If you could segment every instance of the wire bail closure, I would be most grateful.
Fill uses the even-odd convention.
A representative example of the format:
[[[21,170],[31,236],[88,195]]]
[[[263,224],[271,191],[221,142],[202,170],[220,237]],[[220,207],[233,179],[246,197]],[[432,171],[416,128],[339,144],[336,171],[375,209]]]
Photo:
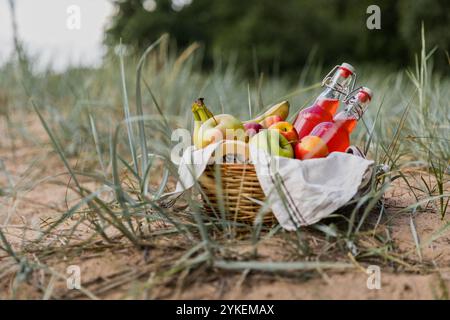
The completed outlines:
[[[352,72],[350,76],[352,77],[350,88],[346,88],[339,84],[335,84],[333,87],[331,84],[332,76],[340,66],[341,65],[336,65],[324,78],[322,81],[321,86],[325,86],[326,87],[337,91],[347,97],[349,94],[349,92],[353,92],[356,83],[356,79],[357,77],[356,72]]]
[[[349,92],[347,96],[344,98],[343,102],[347,105],[345,110],[349,112],[352,107],[352,103],[354,105],[354,109],[357,115],[358,119],[360,119],[364,113],[367,107],[363,108],[360,103],[355,101],[357,99],[356,98],[355,94],[365,87],[361,86]]]
[[[360,86],[360,87],[353,89],[349,92],[343,100],[343,102],[347,104],[349,101],[354,95],[356,93],[362,89],[363,89],[363,86]]]

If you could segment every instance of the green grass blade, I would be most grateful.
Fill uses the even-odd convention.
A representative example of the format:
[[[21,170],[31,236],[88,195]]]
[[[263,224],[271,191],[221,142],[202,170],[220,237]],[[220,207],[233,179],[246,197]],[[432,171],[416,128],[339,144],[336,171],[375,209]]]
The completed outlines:
[[[134,168],[136,172],[139,172],[136,151],[135,142],[132,123],[128,121],[131,115],[130,112],[126,81],[124,63],[122,54],[119,54],[120,67],[121,79],[121,85],[123,102],[123,106],[128,137],[129,146],[131,154],[133,161]]]
[[[143,117],[142,99],[141,84],[141,78],[142,70],[145,60],[148,55],[161,41],[167,37],[167,35],[163,35],[157,40],[148,47],[143,54],[140,59],[137,66],[136,77],[136,101],[137,113],[138,117]],[[138,120],[139,137],[141,145],[141,155],[142,153],[141,169],[142,175],[145,171],[147,166],[148,160],[148,154],[146,137],[144,124],[142,118],[139,122]],[[146,194],[146,187],[145,189],[144,194]]]

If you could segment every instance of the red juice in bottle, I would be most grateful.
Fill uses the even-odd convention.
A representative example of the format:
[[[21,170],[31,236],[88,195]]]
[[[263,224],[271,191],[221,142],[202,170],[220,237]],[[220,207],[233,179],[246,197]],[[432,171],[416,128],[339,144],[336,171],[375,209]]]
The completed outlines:
[[[325,78],[322,84],[327,87],[319,96],[312,105],[300,111],[293,123],[300,139],[309,134],[315,126],[322,122],[331,121],[339,106],[339,99],[346,95],[352,82],[355,78],[354,68],[349,63],[343,63],[339,66],[334,67]],[[335,71],[332,77],[329,76]]]
[[[356,126],[358,121],[362,116],[366,108],[372,99],[373,93],[368,87],[361,87],[356,94],[350,97],[347,101],[347,106],[345,110],[337,114],[332,121],[323,122],[319,124],[311,131],[310,135],[321,137],[327,145],[329,153],[337,151],[340,152],[344,152],[350,146],[350,135]]]

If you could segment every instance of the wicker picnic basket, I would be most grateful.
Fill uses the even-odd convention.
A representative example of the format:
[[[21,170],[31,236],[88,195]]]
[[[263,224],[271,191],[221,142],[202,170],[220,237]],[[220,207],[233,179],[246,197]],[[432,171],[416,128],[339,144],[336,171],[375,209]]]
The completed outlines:
[[[202,189],[203,206],[206,213],[214,216],[220,215],[220,206],[224,205],[228,220],[249,224],[253,223],[262,205],[253,200],[265,201],[265,195],[259,183],[254,165],[250,164],[226,163],[220,164],[208,165],[199,180],[200,185]],[[372,174],[370,169],[364,176],[362,186],[358,193],[360,196],[366,193],[370,190],[370,178]],[[364,158],[366,158],[364,153],[357,146],[350,146],[345,152]],[[264,215],[263,220],[263,224],[272,224],[276,221],[272,211]],[[220,183],[215,182],[220,178]]]
[[[202,176],[200,177],[199,182],[203,192],[202,197],[203,197],[204,209],[209,215],[220,215],[220,206],[223,205],[227,216],[225,217],[229,220],[243,223],[252,224],[262,206],[254,200],[265,201],[265,195],[261,187],[257,177],[254,165],[248,164],[228,163],[230,164],[222,164],[208,165]],[[275,222],[272,212],[264,214],[263,221],[264,224],[271,224]],[[220,184],[217,180],[220,179]]]

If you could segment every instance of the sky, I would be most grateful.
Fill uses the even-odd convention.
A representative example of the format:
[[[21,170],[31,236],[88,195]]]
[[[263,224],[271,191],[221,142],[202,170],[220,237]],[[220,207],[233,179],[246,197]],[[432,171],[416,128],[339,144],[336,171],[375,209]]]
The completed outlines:
[[[56,70],[62,70],[70,64],[90,66],[98,65],[104,52],[102,44],[103,36],[103,31],[108,21],[108,17],[112,15],[114,8],[111,2],[107,0],[16,0],[16,12],[19,36],[30,54],[39,54],[41,66],[49,64]],[[0,64],[10,57],[13,49],[13,41],[11,19],[8,0],[0,0]]]

